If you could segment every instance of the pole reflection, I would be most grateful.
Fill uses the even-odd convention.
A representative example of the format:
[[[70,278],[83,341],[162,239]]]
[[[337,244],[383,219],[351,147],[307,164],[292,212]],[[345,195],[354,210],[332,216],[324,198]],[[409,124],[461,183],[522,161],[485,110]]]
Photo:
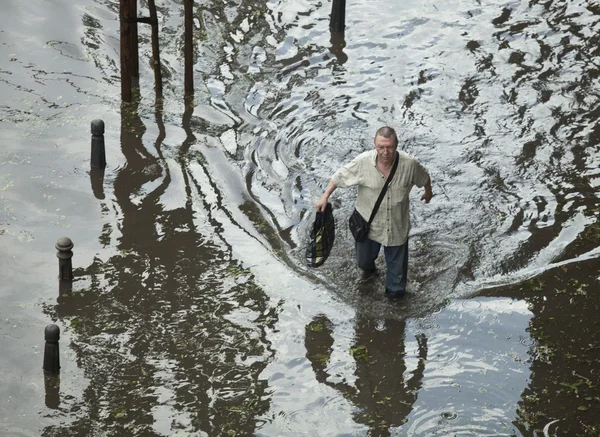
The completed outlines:
[[[212,211],[220,207],[190,173],[189,166],[198,156],[187,156],[195,138],[191,128],[193,108],[187,107],[183,121],[187,137],[180,147],[164,148],[165,129],[160,110],[155,112],[158,135],[151,142],[145,138],[146,126],[139,114],[137,102],[122,106],[121,145],[127,163],[115,171],[113,197],[106,199],[115,215],[102,230],[104,244],[113,244],[119,252],[105,261],[98,258],[87,268],[78,270],[72,293],[61,289],[57,304],[46,306],[45,312],[69,327],[76,361],[89,379],[82,398],[70,410],[88,410],[90,417],[47,427],[43,435],[88,435],[94,428],[118,435],[163,435],[173,427],[216,435],[220,431],[250,436],[258,425],[258,418],[268,411],[269,399],[266,383],[259,376],[270,354],[265,329],[276,321],[276,315],[250,273],[232,257],[222,229]],[[178,206],[167,200],[174,175],[185,184],[185,201]],[[199,216],[206,218],[210,226],[198,226]]]

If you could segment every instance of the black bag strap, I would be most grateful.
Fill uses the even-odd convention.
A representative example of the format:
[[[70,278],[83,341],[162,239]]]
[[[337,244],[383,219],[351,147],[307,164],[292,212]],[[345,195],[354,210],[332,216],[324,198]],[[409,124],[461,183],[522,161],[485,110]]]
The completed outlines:
[[[399,154],[400,153],[396,152],[396,158],[392,168],[388,177],[386,180],[384,185],[375,204],[372,212],[368,222],[370,225],[376,214],[387,190],[388,186],[390,182],[394,176],[398,163],[399,159]]]

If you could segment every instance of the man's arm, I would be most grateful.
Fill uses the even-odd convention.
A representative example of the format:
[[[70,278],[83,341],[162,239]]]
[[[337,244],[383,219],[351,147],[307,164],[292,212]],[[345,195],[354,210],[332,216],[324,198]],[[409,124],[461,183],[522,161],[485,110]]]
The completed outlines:
[[[320,199],[316,203],[316,210],[324,213],[329,197],[338,186],[343,188],[359,184],[361,179],[360,176],[360,171],[361,167],[360,163],[368,158],[367,152],[362,153],[343,166],[333,174],[327,186]]]
[[[431,183],[431,179],[429,177],[427,182],[424,186],[425,191],[421,198],[421,200],[425,200],[425,203],[429,203],[431,199],[433,196]]]
[[[322,212],[324,212],[328,201],[328,199],[333,192],[337,187],[333,180],[334,179],[331,179],[328,184],[324,192],[319,200],[317,201],[316,206],[317,211]]]

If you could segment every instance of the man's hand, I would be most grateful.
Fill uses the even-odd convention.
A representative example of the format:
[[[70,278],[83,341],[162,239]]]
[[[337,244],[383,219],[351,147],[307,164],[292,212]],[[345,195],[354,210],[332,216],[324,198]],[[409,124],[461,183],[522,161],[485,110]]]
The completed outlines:
[[[421,197],[421,201],[422,199],[425,203],[429,203],[433,196],[433,193],[430,191],[425,191],[425,192]]]
[[[422,200],[426,203],[430,202],[433,196],[431,184],[431,179],[429,179],[425,186],[424,185],[425,190],[424,194],[421,196],[421,200]]]
[[[321,197],[317,202],[316,204],[316,208],[318,212],[324,213],[326,208],[329,197],[331,194],[337,187],[333,181],[331,179]]]
[[[316,208],[318,212],[324,213],[327,205],[329,196],[328,195],[327,193],[324,193],[321,197],[317,202],[316,204]]]

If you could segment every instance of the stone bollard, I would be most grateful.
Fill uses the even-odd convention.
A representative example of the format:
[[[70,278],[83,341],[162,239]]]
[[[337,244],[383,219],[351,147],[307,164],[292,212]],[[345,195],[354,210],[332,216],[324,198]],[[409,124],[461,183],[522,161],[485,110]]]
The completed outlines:
[[[332,10],[330,20],[330,31],[343,31],[345,28],[345,18],[346,0],[333,0],[332,5]]]
[[[73,280],[72,261],[73,251],[72,253],[73,244],[71,240],[67,237],[62,237],[57,240],[55,247],[58,251],[56,255],[59,259],[59,280],[71,281]]]
[[[54,324],[48,324],[45,329],[45,344],[43,370],[48,374],[58,374],[60,369],[59,348],[60,328]]]
[[[92,135],[91,144],[91,168],[106,168],[106,163],[105,148],[104,133],[105,129],[103,120],[98,119],[91,121],[91,131]]]

